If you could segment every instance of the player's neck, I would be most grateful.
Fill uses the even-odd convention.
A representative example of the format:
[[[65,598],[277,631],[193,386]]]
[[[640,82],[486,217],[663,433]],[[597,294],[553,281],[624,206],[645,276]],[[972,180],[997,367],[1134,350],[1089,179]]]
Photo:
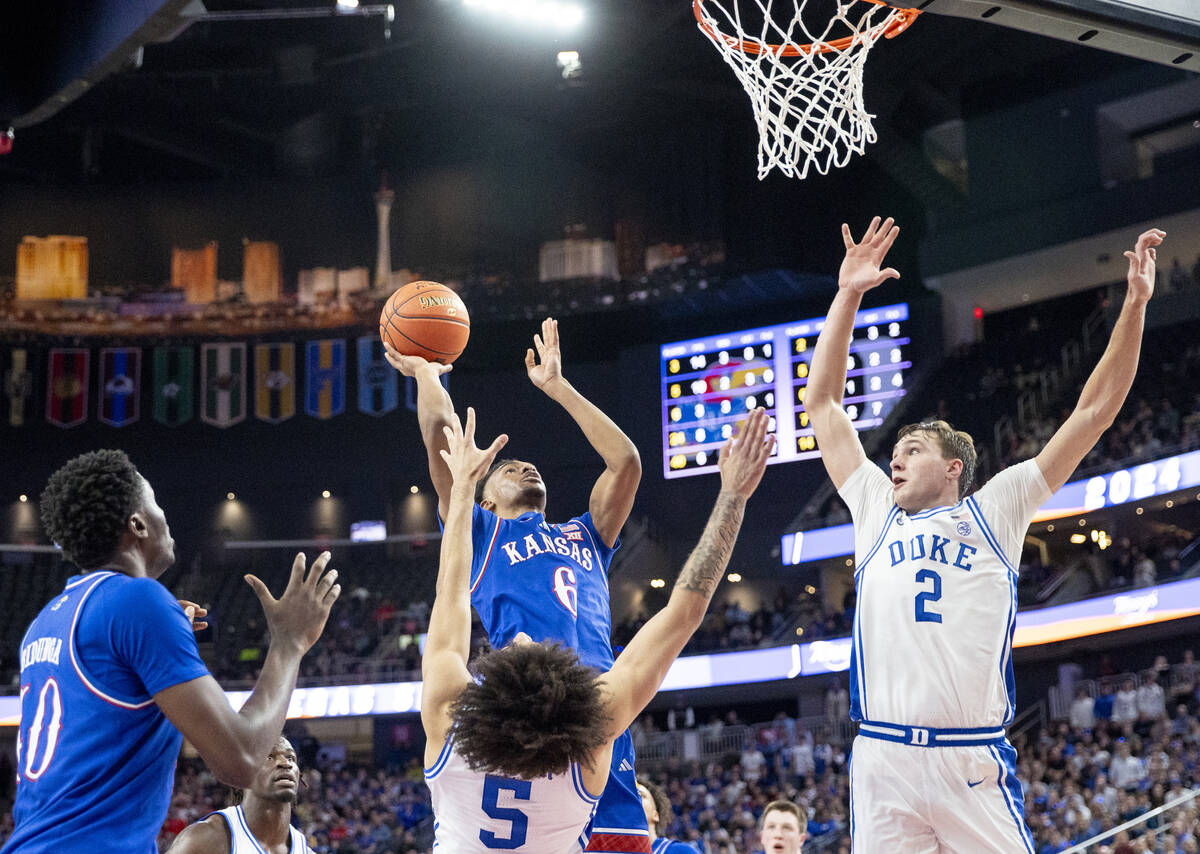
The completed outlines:
[[[532,504],[514,505],[504,508],[497,508],[495,511],[496,515],[505,519],[514,519],[531,512],[544,514],[544,508]]]
[[[95,568],[87,572],[109,571],[120,573],[135,578],[150,577],[145,561],[135,552],[120,550],[101,566]]]
[[[250,832],[269,852],[272,846],[287,846],[290,839],[289,833],[292,805],[286,802],[276,802],[258,798],[248,793],[243,805],[243,810]]]

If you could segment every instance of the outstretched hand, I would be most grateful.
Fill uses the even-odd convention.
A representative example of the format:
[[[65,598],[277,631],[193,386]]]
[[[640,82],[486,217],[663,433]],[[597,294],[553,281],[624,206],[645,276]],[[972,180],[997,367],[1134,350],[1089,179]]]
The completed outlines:
[[[421,369],[431,369],[439,376],[452,370],[452,365],[431,362],[419,356],[401,354],[389,343],[385,341],[384,346],[386,359],[393,367],[406,377],[415,377]]]
[[[304,553],[299,553],[294,560],[288,583],[281,597],[276,600],[264,583],[256,575],[248,574],[243,577],[259,598],[266,620],[272,646],[277,644],[288,645],[301,654],[307,652],[321,635],[333,604],[340,594],[342,585],[335,583],[338,575],[336,570],[324,571],[332,555],[327,550],[317,558],[306,575],[306,559]]]
[[[844,223],[841,228],[846,254],[839,271],[839,287],[860,294],[876,287],[889,278],[900,278],[899,272],[890,267],[881,270],[880,266],[899,233],[899,227],[894,225],[894,219],[889,217],[881,223],[877,215],[871,222],[859,243],[854,242],[848,225]]]
[[[462,483],[473,485],[487,472],[501,449],[508,441],[507,434],[499,434],[486,449],[479,449],[475,443],[475,410],[468,406],[465,428],[455,413],[450,424],[443,427],[448,447],[438,452],[446,463],[456,485]]]
[[[734,491],[747,499],[751,496],[761,481],[768,461],[776,442],[776,436],[767,434],[768,418],[766,410],[760,407],[751,411],[737,436],[731,438],[721,447],[718,462],[723,490]]]
[[[536,351],[532,348],[528,349],[525,358],[525,365],[528,376],[535,386],[544,391],[552,384],[562,379],[561,351],[560,347],[557,320],[547,317],[543,322],[540,336],[535,333],[534,340]]]
[[[1149,300],[1153,293],[1156,273],[1156,247],[1162,243],[1166,235],[1164,231],[1153,227],[1139,235],[1134,251],[1127,251],[1122,254],[1130,260],[1127,274],[1128,292],[1131,297],[1144,301]]]
[[[192,629],[195,634],[207,628],[209,624],[203,618],[207,615],[208,611],[196,603],[189,600],[178,599],[178,601],[192,625]]]

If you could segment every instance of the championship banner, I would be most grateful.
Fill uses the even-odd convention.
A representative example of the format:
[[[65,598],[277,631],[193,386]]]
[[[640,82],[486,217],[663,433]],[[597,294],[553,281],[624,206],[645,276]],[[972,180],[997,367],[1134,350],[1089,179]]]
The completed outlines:
[[[1,376],[4,396],[6,400],[5,410],[9,425],[16,427],[22,426],[32,419],[35,407],[34,376],[32,356],[26,348],[14,348],[9,351]]]
[[[346,341],[339,339],[323,339],[306,343],[306,381],[305,410],[309,415],[321,419],[327,419],[342,413],[345,407],[345,391]]]
[[[55,348],[50,350],[47,374],[47,391],[46,418],[48,422],[67,429],[83,423],[87,419],[90,365],[90,350],[82,348]]]
[[[374,416],[381,416],[396,409],[399,401],[399,374],[385,359],[382,340],[376,335],[358,338],[357,344],[358,398],[360,412]]]
[[[102,422],[114,427],[124,427],[137,421],[140,414],[140,366],[141,348],[102,348],[100,353],[97,418]]]
[[[194,411],[194,350],[190,347],[159,347],[154,350],[153,363],[154,420],[164,426],[175,427],[191,421]]]
[[[242,421],[246,418],[246,344],[242,342],[232,343],[207,343],[202,345],[201,394],[202,403],[201,421],[225,429]]]
[[[271,423],[279,423],[293,417],[296,411],[295,396],[295,346],[292,342],[255,345],[255,414],[258,419]]]

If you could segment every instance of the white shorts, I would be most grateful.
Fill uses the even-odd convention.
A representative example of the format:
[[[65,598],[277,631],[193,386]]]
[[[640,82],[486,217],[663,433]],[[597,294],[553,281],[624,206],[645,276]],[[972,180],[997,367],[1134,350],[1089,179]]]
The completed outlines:
[[[1034,854],[1035,848],[1025,821],[1022,787],[1015,774],[1016,750],[1006,741],[991,745],[923,747],[859,736],[854,741],[850,761],[850,817],[853,854],[878,854],[897,851],[906,854]]]

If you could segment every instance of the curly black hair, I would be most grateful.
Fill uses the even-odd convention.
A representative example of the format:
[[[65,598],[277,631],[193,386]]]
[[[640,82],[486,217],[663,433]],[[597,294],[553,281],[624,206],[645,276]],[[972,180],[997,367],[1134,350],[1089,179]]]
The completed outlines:
[[[557,644],[524,644],[510,646],[482,655],[473,666],[478,679],[467,686],[452,705],[455,749],[473,770],[529,780],[553,773],[565,773],[572,761],[587,765],[596,751],[608,742],[608,716],[603,704],[596,671],[583,665],[574,651]]]
[[[52,474],[40,499],[40,512],[44,528],[49,538],[61,548],[65,557],[85,571],[100,567],[115,554],[128,520],[141,504],[142,497],[138,471],[123,451],[115,450],[99,450],[75,457]]]
[[[492,465],[476,484],[475,493],[475,502],[478,503],[482,501],[486,485],[494,473],[507,464],[519,462],[514,458],[506,458],[495,461]]]
[[[637,785],[644,787],[650,794],[658,813],[659,819],[656,827],[654,828],[656,835],[661,836],[666,834],[674,817],[674,811],[669,798],[663,788],[643,777],[639,777],[636,781]]]

